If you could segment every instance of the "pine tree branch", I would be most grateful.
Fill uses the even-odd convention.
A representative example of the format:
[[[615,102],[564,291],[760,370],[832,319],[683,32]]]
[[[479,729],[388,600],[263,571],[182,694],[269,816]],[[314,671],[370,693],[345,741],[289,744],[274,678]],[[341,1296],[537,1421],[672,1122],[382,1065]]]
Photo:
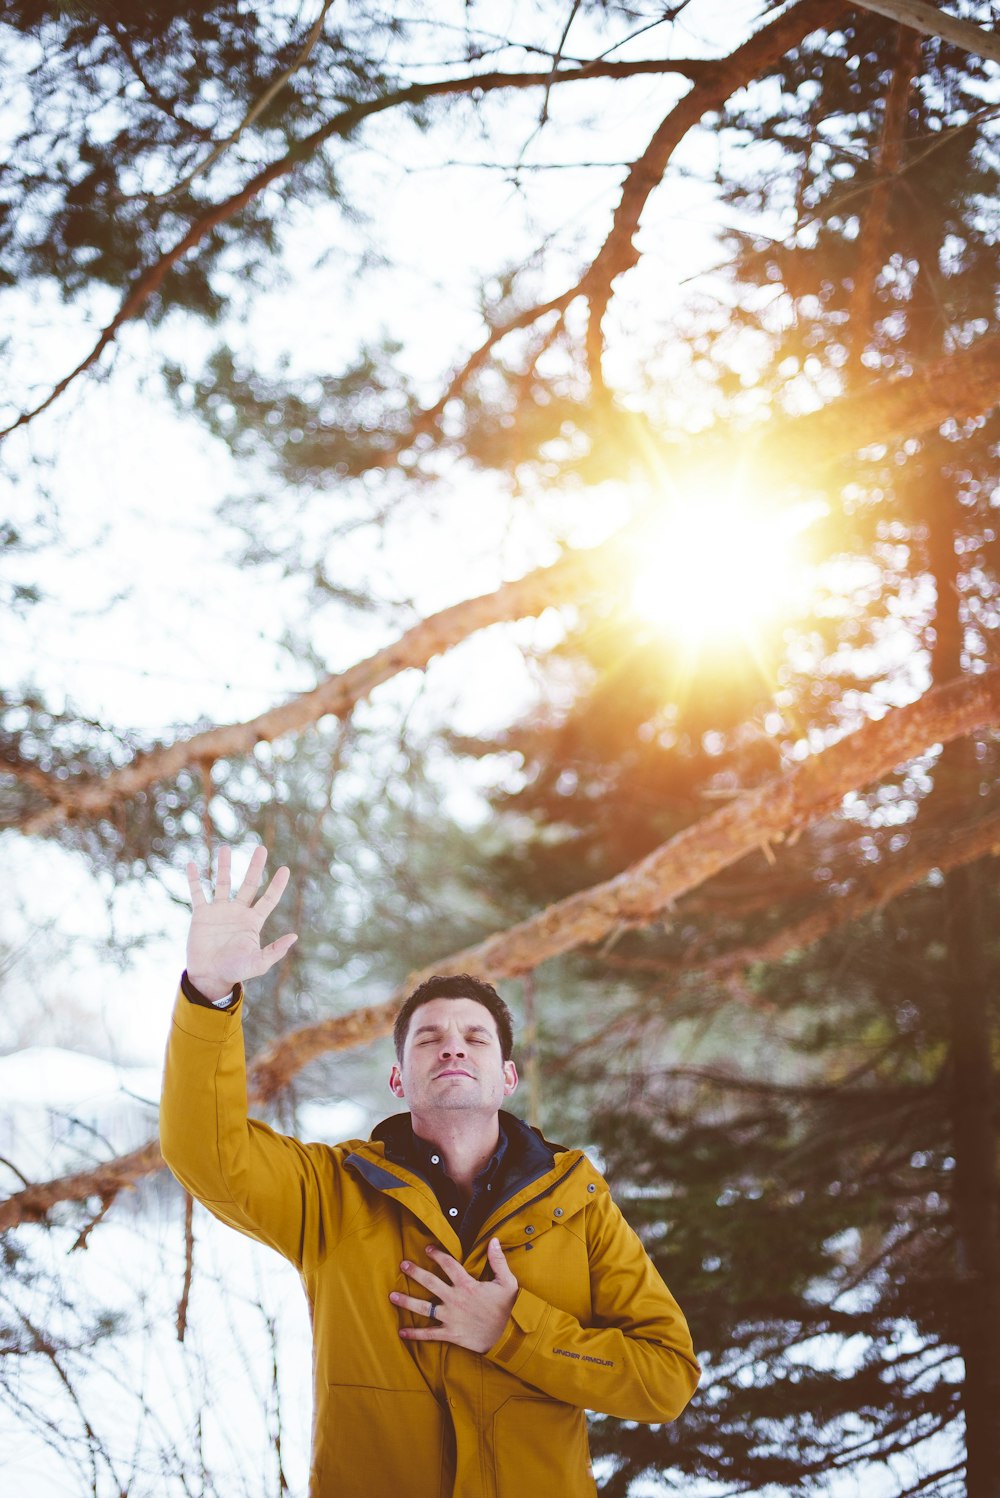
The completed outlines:
[[[985,30],[974,23],[958,19],[923,0],[851,0],[856,8],[877,13],[925,35],[939,37],[968,53],[1000,62],[1000,36]]]
[[[707,959],[698,955],[681,962],[652,957],[620,957],[612,953],[600,959],[602,968],[627,974],[647,974],[671,985],[693,976],[725,984],[741,978],[752,965],[776,963],[791,953],[807,949],[845,925],[880,910],[924,880],[932,871],[948,872],[1000,854],[1000,813],[995,813],[973,827],[928,838],[870,869],[862,886],[845,895],[825,897],[803,917],[780,928],[760,942],[742,944]],[[625,1025],[625,1016],[612,1021],[600,1034],[607,1039]],[[783,897],[776,891],[768,897],[769,883],[762,896],[762,906],[776,906]],[[742,999],[750,998],[740,987],[735,994]]]
[[[64,821],[104,815],[114,804],[194,765],[251,752],[255,744],[300,731],[327,714],[344,718],[377,687],[404,669],[424,669],[432,659],[488,625],[532,616],[553,605],[581,598],[591,591],[609,591],[614,587],[617,538],[597,548],[566,554],[558,563],[537,570],[488,594],[456,604],[416,624],[393,644],[312,689],[248,721],[215,727],[141,754],[131,764],[98,778],[63,780],[20,762],[0,765],[0,773],[12,773],[49,798],[52,805],[9,824],[27,835],[42,834]],[[923,432],[951,417],[980,417],[1000,401],[1000,334],[995,334],[915,372],[872,383],[864,393],[834,401],[816,413],[763,425],[754,446],[753,433],[739,434],[745,457],[750,448],[772,487],[806,473],[813,476],[846,452]],[[731,463],[734,434],[723,431],[704,433],[698,440],[699,460],[725,468]]]
[[[30,779],[33,789],[42,790],[41,774],[53,805],[25,817],[16,825],[26,835],[41,834],[67,819],[90,818],[107,813],[115,804],[191,766],[249,753],[256,744],[300,731],[327,715],[344,718],[380,685],[406,669],[424,670],[432,659],[489,625],[537,615],[547,608],[607,588],[613,576],[615,542],[588,549],[566,552],[556,563],[538,569],[489,593],[455,604],[419,621],[396,641],[337,675],[248,721],[214,727],[137,756],[129,765],[102,775],[67,781],[37,771]],[[23,778],[29,778],[22,764],[10,768]]]
[[[837,1081],[827,1083],[801,1084],[771,1082],[733,1074],[711,1066],[678,1065],[647,1074],[661,1081],[679,1080],[706,1083],[723,1091],[745,1094],[762,1099],[792,1101],[823,1101],[835,1099],[860,1105],[884,1104],[890,1112],[905,1104],[923,1101],[921,1095],[932,1091],[935,1083],[903,1084],[893,1085],[878,1083],[872,1086],[851,1087]]]
[[[1000,401],[1000,333],[991,333],[932,363],[871,383],[862,391],[830,402],[819,410],[790,421],[779,420],[742,435],[743,444],[753,446],[752,463],[762,469],[769,483],[782,483],[816,473],[842,455],[927,432],[947,420],[977,419],[989,413]],[[724,444],[710,432],[699,441],[710,459]]]
[[[849,735],[786,774],[770,780],[676,835],[654,852],[609,881],[569,896],[530,918],[410,977],[400,992],[382,1004],[312,1025],[277,1039],[253,1062],[250,1085],[255,1098],[271,1098],[314,1056],[367,1043],[389,1032],[402,995],[432,973],[477,972],[490,979],[517,977],[566,952],[593,945],[623,927],[644,925],[660,917],[678,898],[765,844],[795,835],[838,808],[844,796],[867,785],[936,744],[948,742],[983,728],[1000,726],[1000,668],[939,686],[908,707],[896,709]]]
[[[915,1498],[919,1495],[931,1494],[933,1498],[943,1498],[944,1489],[940,1486],[944,1478],[953,1478],[957,1480],[965,1474],[967,1464],[964,1459],[948,1467],[920,1476],[916,1482],[898,1493],[897,1498]],[[956,1485],[955,1490],[956,1498],[965,1488]]]
[[[14,421],[0,430],[0,440],[27,425],[51,406],[83,373],[92,368],[128,321],[137,316],[160,288],[171,269],[219,227],[237,214],[265,190],[314,155],[330,139],[349,136],[364,121],[390,109],[416,106],[434,97],[486,93],[509,88],[543,87],[598,78],[622,78],[642,75],[677,73],[697,78],[707,65],[699,60],[644,59],[633,63],[600,61],[561,70],[529,73],[496,72],[410,85],[375,99],[350,105],[292,147],[285,155],[258,172],[244,187],[200,216],[174,245],[138,275],[115,314],[84,358],[48,392],[37,405],[20,413]]]
[[[322,0],[321,8],[299,51],[288,66],[271,82],[229,134],[215,143],[211,151],[177,182],[161,192],[148,195],[148,201],[159,201],[173,196],[187,187],[198,177],[202,175],[233,146],[273,100],[305,65],[311,55],[322,32],[325,18],[334,0]]]
[[[735,91],[757,79],[814,29],[829,29],[850,6],[831,0],[799,0],[726,57],[712,63],[688,94],[669,112],[626,177],[608,237],[576,289],[586,295],[590,310],[587,351],[590,370],[599,369],[603,338],[603,321],[611,298],[613,281],[637,264],[640,256],[634,242],[642,213],[653,190],[661,183],[673,151],[706,113],[719,109]]]
[[[564,899],[515,926],[413,974],[385,1002],[299,1028],[277,1038],[256,1057],[248,1071],[248,1096],[253,1106],[268,1103],[310,1061],[328,1053],[354,1049],[388,1035],[403,996],[430,975],[472,971],[492,981],[521,976],[554,957],[592,945],[623,927],[644,925],[659,918],[678,898],[769,842],[792,836],[836,810],[845,795],[864,787],[928,749],[983,729],[1000,727],[1000,667],[937,687],[908,707],[891,710],[788,772],[767,782],[686,829],[615,878]],[[57,1202],[104,1196],[159,1168],[160,1158],[156,1142],[85,1172],[28,1188],[0,1202],[0,1230],[39,1219]]]
[[[824,900],[820,907],[799,920],[779,930],[762,942],[741,946],[703,963],[677,966],[677,977],[686,971],[696,971],[708,978],[725,979],[755,964],[775,962],[792,952],[810,947],[839,927],[881,909],[926,878],[934,869],[945,873],[1000,853],[1000,812],[960,834],[946,834],[918,844],[910,853],[896,856],[872,869],[864,886],[847,895]]]
[[[745,470],[750,449],[771,483],[794,481],[862,448],[921,434],[949,419],[975,419],[989,412],[1000,400],[1000,334],[989,334],[933,363],[873,382],[861,393],[835,399],[816,412],[790,419],[780,417],[736,438],[726,427],[700,435],[698,445],[701,465],[731,464],[730,453],[737,442],[744,450],[739,461]],[[419,436],[434,431],[446,407],[484,363],[494,348],[511,332],[527,327],[551,312],[563,312],[584,290],[584,280],[547,302],[528,308],[491,330],[487,338],[454,374],[437,402],[419,414],[409,429],[377,457],[380,465],[397,458]],[[601,414],[607,436],[623,425],[622,414],[604,403]],[[601,363],[591,346],[588,355],[592,376]],[[632,442],[631,415],[623,427],[626,440]],[[601,382],[596,394],[605,393]]]

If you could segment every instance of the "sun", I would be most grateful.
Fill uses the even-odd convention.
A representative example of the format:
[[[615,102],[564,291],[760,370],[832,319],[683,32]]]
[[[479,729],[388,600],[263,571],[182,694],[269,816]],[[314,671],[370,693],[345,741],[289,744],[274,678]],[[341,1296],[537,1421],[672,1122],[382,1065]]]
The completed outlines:
[[[718,654],[740,643],[753,648],[775,626],[801,608],[808,569],[798,539],[813,516],[801,509],[780,512],[751,502],[746,496],[720,497],[693,495],[671,499],[669,511],[643,527],[637,543],[631,593],[631,608],[690,654]]]

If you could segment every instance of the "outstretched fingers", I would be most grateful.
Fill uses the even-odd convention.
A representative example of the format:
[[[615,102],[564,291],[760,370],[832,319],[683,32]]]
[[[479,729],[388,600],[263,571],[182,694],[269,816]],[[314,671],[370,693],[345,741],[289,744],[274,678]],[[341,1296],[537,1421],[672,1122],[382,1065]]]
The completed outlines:
[[[289,881],[290,871],[285,865],[277,871],[261,898],[254,905],[254,897],[261,884],[268,853],[264,845],[258,845],[254,850],[245,876],[236,894],[236,901],[252,907],[259,916],[261,926],[276,907]],[[220,903],[228,902],[231,895],[232,882],[231,878],[232,854],[228,844],[219,848],[213,900]],[[192,860],[186,864],[186,873],[190,892],[192,907],[196,908],[211,903],[206,896],[197,864]]]
[[[261,960],[263,964],[259,976],[267,972],[287,953],[297,940],[297,933],[288,933],[261,949]]]
[[[290,871],[287,866],[283,866],[276,871],[264,892],[253,907],[259,917],[262,924],[273,911],[281,899],[290,877]]]
[[[264,867],[267,859],[267,849],[262,845],[258,845],[254,850],[245,876],[236,896],[237,901],[246,905],[251,905],[262,880]],[[221,850],[220,852],[220,873],[221,869]]]
[[[197,866],[194,861],[189,861],[186,866],[186,872],[191,898],[192,907],[196,908],[208,903],[205,896]]]
[[[220,847],[218,856],[215,889],[215,899],[221,901],[227,901],[230,895],[231,887],[231,850],[225,844]]]

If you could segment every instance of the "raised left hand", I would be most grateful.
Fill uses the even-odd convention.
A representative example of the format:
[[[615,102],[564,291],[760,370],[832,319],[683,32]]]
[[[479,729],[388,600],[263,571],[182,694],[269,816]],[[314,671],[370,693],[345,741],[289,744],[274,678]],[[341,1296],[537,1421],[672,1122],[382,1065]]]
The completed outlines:
[[[445,1279],[404,1259],[400,1265],[403,1272],[429,1293],[419,1298],[393,1291],[389,1297],[393,1304],[432,1319],[427,1327],[402,1327],[399,1334],[403,1339],[447,1342],[484,1354],[495,1344],[506,1326],[518,1292],[518,1282],[509,1268],[498,1239],[491,1238],[486,1254],[494,1275],[493,1281],[475,1280],[453,1257],[434,1245],[429,1245],[426,1251],[432,1262],[438,1266]]]

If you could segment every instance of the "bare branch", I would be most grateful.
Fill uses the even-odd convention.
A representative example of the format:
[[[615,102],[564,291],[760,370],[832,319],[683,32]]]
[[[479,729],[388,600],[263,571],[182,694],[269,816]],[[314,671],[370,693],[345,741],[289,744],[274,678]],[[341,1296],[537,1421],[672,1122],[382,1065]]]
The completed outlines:
[[[727,57],[712,62],[698,82],[667,115],[628,174],[613,219],[611,231],[577,288],[586,294],[591,308],[588,335],[588,364],[592,371],[600,364],[603,319],[610,302],[613,282],[638,262],[639,254],[633,242],[647,199],[662,180],[673,151],[706,113],[720,108],[737,89],[760,77],[807,34],[818,28],[830,28],[849,7],[831,0],[801,0],[759,31]]]
[[[407,669],[424,670],[434,656],[441,654],[479,630],[496,623],[536,615],[551,606],[607,588],[615,545],[606,543],[599,547],[565,553],[557,562],[504,585],[493,592],[455,604],[421,620],[396,641],[342,673],[248,721],[215,727],[138,756],[130,765],[102,776],[68,781],[45,776],[45,792],[55,804],[24,818],[18,827],[26,834],[39,834],[68,819],[101,816],[122,799],[132,796],[192,765],[249,753],[256,744],[301,730],[325,716],[347,717],[357,703],[367,698],[376,687]],[[34,789],[42,789],[38,771],[30,780]]]
[[[373,100],[352,104],[296,144],[282,157],[257,173],[244,187],[197,219],[174,246],[138,275],[116,313],[85,357],[34,407],[23,412],[0,432],[0,440],[34,420],[54,403],[76,379],[92,367],[114,341],[123,325],[137,315],[160,287],[172,268],[216,229],[235,215],[269,187],[314,155],[323,144],[337,136],[347,136],[365,120],[390,109],[419,104],[432,97],[484,93],[502,89],[546,86],[601,77],[628,77],[648,73],[679,73],[695,77],[706,65],[697,61],[648,59],[634,63],[596,62],[555,72],[516,73],[496,72],[409,86]]]
[[[0,1155],[0,1164],[18,1177],[24,1186],[30,1188],[31,1184],[29,1180],[17,1166],[5,1156]]]
[[[248,1071],[248,1097],[253,1106],[269,1102],[309,1061],[328,1053],[356,1049],[389,1034],[402,997],[427,976],[473,971],[490,980],[523,976],[555,956],[594,944],[617,930],[648,925],[684,895],[768,842],[778,842],[834,812],[846,794],[864,787],[929,748],[983,729],[1000,727],[1000,667],[978,675],[963,677],[934,689],[908,707],[891,710],[780,777],[772,779],[686,829],[611,880],[567,897],[519,924],[413,974],[384,1002],[294,1030],[277,1038],[257,1056]],[[25,1221],[38,1221],[57,1202],[107,1196],[158,1168],[162,1162],[155,1140],[140,1149],[96,1168],[25,1189],[0,1203],[0,1232]]]
[[[194,1243],[193,1220],[193,1199],[190,1193],[185,1192],[184,1232],[185,1248],[185,1267],[181,1294],[176,1315],[176,1330],[177,1340],[183,1344],[185,1338],[193,1277],[193,1259]]]
[[[386,466],[411,447],[418,437],[433,432],[450,401],[457,397],[470,379],[486,362],[492,350],[512,332],[530,326],[552,312],[564,313],[569,304],[581,293],[577,286],[546,302],[533,305],[505,321],[492,327],[483,343],[456,369],[444,391],[434,405],[421,411],[410,425],[387,450],[380,450],[377,459],[379,466]]]
[[[580,0],[572,0],[571,8],[552,59],[552,70],[550,80],[546,85],[536,126],[522,146],[518,159],[523,160],[530,145],[540,132],[549,119],[549,106],[552,83],[564,58],[564,47],[579,9]]]
[[[939,37],[974,55],[1000,62],[1000,36],[986,31],[974,23],[958,19],[923,0],[853,0],[857,8],[877,13],[925,35]]]
[[[626,177],[610,231],[599,252],[578,282],[555,298],[520,312],[517,316],[491,330],[488,339],[453,376],[444,395],[419,417],[409,432],[402,435],[391,451],[394,455],[406,449],[416,437],[436,427],[447,401],[455,396],[496,345],[511,332],[529,325],[557,307],[561,312],[580,295],[587,297],[590,309],[586,354],[595,397],[606,408],[608,398],[602,375],[603,319],[610,302],[613,282],[638,262],[639,256],[633,241],[645,203],[662,179],[674,149],[707,112],[720,108],[735,90],[755,80],[810,31],[831,24],[849,6],[824,0],[801,0],[725,58],[704,64],[688,94],[669,112]],[[553,83],[567,75],[555,72]]]
[[[100,1206],[84,1226],[71,1246],[70,1252],[85,1250],[93,1230],[103,1221],[114,1201],[114,1195],[102,1198]]]
[[[103,1211],[122,1189],[131,1189],[136,1181],[159,1170],[163,1163],[157,1140],[152,1140],[135,1150],[104,1162],[100,1165],[43,1183],[37,1183],[10,1197],[0,1204],[0,1232],[23,1223],[42,1221],[53,1206],[63,1201],[80,1202],[99,1197]]]
[[[174,103],[159,92],[148,76],[131,42],[127,28],[116,20],[111,20],[108,25],[109,31],[119,46],[136,78],[141,84],[149,98],[159,110],[177,123],[183,126],[185,130],[204,140],[211,140],[211,132],[181,115]]]

